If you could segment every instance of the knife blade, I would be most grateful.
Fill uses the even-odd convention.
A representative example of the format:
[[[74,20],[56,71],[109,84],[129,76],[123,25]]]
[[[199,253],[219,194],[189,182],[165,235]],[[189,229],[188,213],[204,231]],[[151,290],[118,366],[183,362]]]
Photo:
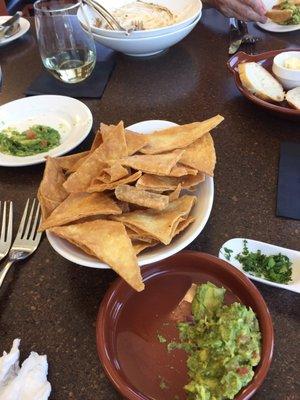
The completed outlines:
[[[10,18],[6,21],[0,25],[0,31],[3,30],[4,30],[13,24],[22,16],[22,12],[18,11]]]
[[[230,37],[229,54],[231,55],[236,53],[241,45],[242,43],[244,34],[239,25],[239,21],[235,18],[230,18],[230,33],[229,31]]]

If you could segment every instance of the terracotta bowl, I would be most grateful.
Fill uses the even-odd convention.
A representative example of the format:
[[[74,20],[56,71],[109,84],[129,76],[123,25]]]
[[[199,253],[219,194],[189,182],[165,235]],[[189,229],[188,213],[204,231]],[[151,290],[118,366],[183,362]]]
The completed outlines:
[[[296,48],[292,49],[286,49],[270,51],[255,55],[250,55],[243,52],[239,52],[229,59],[227,65],[230,71],[233,73],[236,85],[239,91],[249,100],[257,105],[274,114],[280,117],[292,120],[299,121],[300,119],[300,110],[297,110],[290,107],[286,101],[276,104],[265,101],[260,99],[251,93],[248,89],[244,88],[239,77],[238,70],[238,64],[248,62],[256,62],[260,64],[265,68],[271,73],[273,74],[272,71],[273,60],[275,56],[283,52],[292,51],[300,51]]]
[[[261,363],[256,367],[254,379],[236,396],[235,400],[245,400],[250,398],[264,381],[270,366],[273,352],[274,335],[271,317],[265,302],[257,289],[245,275],[229,264],[211,255],[197,252],[185,251],[157,263],[143,267],[142,274],[147,288],[142,292],[138,293],[134,291],[121,279],[117,279],[107,292],[101,304],[96,325],[97,347],[99,356],[105,371],[112,383],[125,399],[136,400],[162,400],[187,399],[183,387],[188,381],[186,365],[186,354],[180,350],[167,352],[165,343],[159,343],[158,334],[166,338],[167,342],[178,339],[176,324],[172,317],[172,313],[192,283],[204,283],[208,281],[227,289],[225,300],[228,304],[237,301],[251,307],[255,312],[258,318],[262,335],[262,346]]]

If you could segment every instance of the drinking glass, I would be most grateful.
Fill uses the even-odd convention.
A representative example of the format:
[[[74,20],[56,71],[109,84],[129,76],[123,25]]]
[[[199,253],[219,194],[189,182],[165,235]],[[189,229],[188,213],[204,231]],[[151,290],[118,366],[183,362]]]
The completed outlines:
[[[84,80],[92,73],[96,60],[96,50],[89,23],[84,11],[81,0],[39,0],[34,3],[35,22],[38,42],[42,61],[46,69],[59,80],[69,83],[76,83]],[[83,28],[77,16],[78,10],[81,13],[85,27]]]

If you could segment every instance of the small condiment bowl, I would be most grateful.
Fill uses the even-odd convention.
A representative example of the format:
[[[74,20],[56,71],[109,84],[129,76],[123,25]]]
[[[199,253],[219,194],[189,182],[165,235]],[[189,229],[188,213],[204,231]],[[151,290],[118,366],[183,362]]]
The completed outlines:
[[[292,69],[285,67],[285,63],[288,59],[292,58],[296,58],[300,60],[300,51],[287,51],[281,53],[274,57],[272,69],[273,72],[276,77],[281,83],[286,90],[289,90],[300,86],[300,69]]]

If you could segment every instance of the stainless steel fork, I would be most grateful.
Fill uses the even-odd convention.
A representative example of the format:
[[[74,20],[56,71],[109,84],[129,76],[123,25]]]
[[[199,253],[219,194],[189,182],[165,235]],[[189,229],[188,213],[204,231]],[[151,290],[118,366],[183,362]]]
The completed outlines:
[[[0,270],[0,288],[2,284],[7,273],[12,265],[16,262],[22,260],[26,258],[34,252],[38,246],[41,238],[41,233],[36,231],[40,221],[40,206],[38,202],[34,199],[30,208],[30,199],[28,199],[24,210],[17,234],[13,244],[9,253],[8,260],[4,267]],[[29,216],[28,214],[29,208],[30,209]]]
[[[11,246],[12,238],[13,216],[13,206],[12,202],[6,202],[8,201],[1,202],[0,200],[0,217],[2,213],[2,217],[1,227],[0,236],[0,260],[2,260],[8,253]]]

